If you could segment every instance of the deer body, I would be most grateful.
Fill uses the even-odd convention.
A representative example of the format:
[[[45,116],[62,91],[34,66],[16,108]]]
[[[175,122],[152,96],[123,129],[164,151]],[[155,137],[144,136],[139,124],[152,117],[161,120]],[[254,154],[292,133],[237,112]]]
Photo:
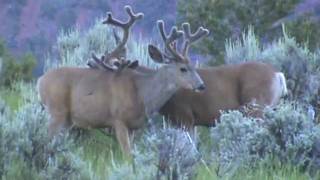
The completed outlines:
[[[161,109],[160,113],[169,118],[174,125],[191,129],[197,125],[210,126],[214,126],[217,119],[220,115],[220,110],[227,110],[238,109],[242,106],[253,101],[257,104],[263,107],[268,106],[272,106],[277,104],[281,96],[285,94],[286,89],[285,82],[280,82],[284,80],[278,77],[279,73],[274,70],[271,66],[263,63],[255,62],[248,62],[236,65],[228,65],[203,69],[197,69],[198,74],[200,75],[206,85],[206,89],[200,93],[196,93],[183,89],[178,90],[168,102]]]
[[[49,134],[52,136],[64,128],[75,126],[83,128],[106,128],[111,127],[115,129],[117,138],[120,143],[123,147],[123,151],[130,153],[130,148],[128,136],[129,130],[133,130],[142,127],[146,116],[153,116],[163,105],[181,86],[174,77],[172,78],[175,66],[168,65],[160,68],[152,74],[145,75],[130,69],[125,69],[119,74],[109,71],[105,71],[97,69],[81,68],[61,68],[49,71],[38,80],[38,88],[42,102],[48,110],[52,117],[49,127]],[[200,77],[197,81],[202,84]],[[194,84],[195,87],[200,85]]]
[[[135,75],[139,74],[128,71],[124,71],[121,75],[117,76],[113,73],[100,70],[96,70],[83,68],[60,68],[47,72],[39,81],[39,90],[42,102],[52,111],[51,114],[64,114],[60,120],[65,121],[65,124],[73,124],[79,127],[88,128],[102,128],[108,126],[113,126],[115,122],[112,122],[116,119],[120,119],[131,128],[139,126],[141,122],[139,120],[143,118],[144,113],[143,102],[137,95],[137,88],[135,86],[133,73]],[[129,121],[130,117],[137,119],[134,123]]]

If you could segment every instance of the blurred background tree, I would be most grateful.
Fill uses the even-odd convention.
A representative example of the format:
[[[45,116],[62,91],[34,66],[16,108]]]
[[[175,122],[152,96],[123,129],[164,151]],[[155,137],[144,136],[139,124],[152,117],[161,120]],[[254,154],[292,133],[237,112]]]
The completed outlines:
[[[28,81],[32,80],[33,76],[32,72],[36,65],[36,60],[34,56],[30,53],[27,53],[23,55],[17,59],[11,54],[9,52],[5,45],[4,41],[0,40],[0,65],[1,63],[0,70],[0,87],[8,87],[10,88],[12,86],[14,82],[19,81]]]
[[[312,50],[316,49],[319,45],[320,33],[320,25],[318,19],[314,18],[318,11],[316,9],[320,4],[313,0],[308,0],[304,1],[300,0],[200,0],[178,0],[178,21],[180,22],[189,21],[194,28],[200,25],[207,27],[211,31],[211,35],[205,40],[198,44],[197,49],[202,53],[210,54],[214,60],[210,63],[217,64],[224,63],[225,47],[225,43],[226,39],[234,40],[240,37],[242,32],[243,32],[247,29],[249,25],[252,25],[259,40],[264,44],[273,41],[282,36],[281,24],[284,23],[290,36],[296,37],[297,42],[305,44]]]

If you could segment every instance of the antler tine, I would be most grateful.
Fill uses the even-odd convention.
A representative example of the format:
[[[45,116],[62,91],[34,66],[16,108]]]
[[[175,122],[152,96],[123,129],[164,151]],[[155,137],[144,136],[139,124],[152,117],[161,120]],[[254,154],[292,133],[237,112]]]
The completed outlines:
[[[185,40],[183,50],[183,55],[186,56],[187,56],[188,52],[188,50],[191,44],[196,41],[209,34],[209,30],[202,27],[199,27],[196,32],[192,34],[191,31],[190,24],[188,23],[184,23],[183,22],[182,27],[184,31],[184,38]]]
[[[145,14],[141,13],[134,14],[132,10],[131,6],[127,6],[129,5],[125,6],[125,9],[128,14],[130,17],[129,21],[126,23],[128,27],[132,26],[132,24],[134,24],[136,20],[142,19],[144,16],[144,15]]]
[[[103,24],[108,24],[116,26],[122,28],[124,32],[123,35],[123,37],[121,41],[117,46],[111,53],[108,54],[107,53],[105,58],[117,57],[117,56],[121,51],[122,47],[123,49],[124,47],[127,42],[129,38],[129,35],[130,29],[136,21],[143,18],[143,13],[136,13],[138,14],[133,13],[132,8],[129,6],[125,6],[125,10],[129,16],[129,20],[125,23],[119,20],[113,18],[112,13],[110,12],[107,13],[107,18],[104,22],[103,20]]]
[[[191,31],[190,24],[188,23],[183,23],[182,25],[185,35],[186,39],[188,39],[190,43],[192,43],[205,36],[209,34],[209,30],[202,27],[202,26],[198,28],[196,32],[192,34]]]
[[[175,48],[171,46],[171,42],[172,43],[176,40],[183,36],[183,31],[179,31],[176,26],[172,27],[172,28],[169,35],[167,36],[165,32],[164,21],[162,20],[158,20],[157,25],[158,23],[158,28],[162,38],[165,43],[165,48],[169,50],[170,53],[174,56],[179,59],[182,59],[181,55],[178,53],[176,48],[174,49],[172,48]]]
[[[115,26],[124,27],[125,25],[126,24],[118,20],[114,19],[111,12],[107,12],[107,19],[103,21],[103,24],[110,24]]]

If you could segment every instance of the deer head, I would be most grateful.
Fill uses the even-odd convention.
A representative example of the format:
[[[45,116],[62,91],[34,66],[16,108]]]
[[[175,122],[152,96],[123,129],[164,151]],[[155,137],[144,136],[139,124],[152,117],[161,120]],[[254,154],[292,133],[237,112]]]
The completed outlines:
[[[87,63],[89,67],[94,68],[104,69],[113,71],[117,70],[118,72],[127,67],[131,68],[135,68],[138,64],[138,61],[134,61],[132,62],[126,59],[126,44],[129,38],[131,28],[135,23],[138,20],[143,18],[143,13],[136,13],[138,14],[133,13],[132,8],[129,6],[125,6],[125,10],[129,16],[129,18],[127,22],[123,22],[119,20],[113,18],[111,11],[107,13],[107,18],[103,22],[103,24],[107,24],[112,25],[116,27],[120,27],[123,31],[123,36],[121,40],[119,36],[118,36],[114,28],[113,30],[113,34],[117,45],[115,49],[111,52],[110,53],[106,51],[103,56],[102,55],[100,59],[94,54],[92,54],[92,60],[94,60]]]
[[[156,46],[152,45],[148,46],[149,55],[155,62],[165,64],[167,65],[167,73],[170,75],[168,76],[176,79],[176,84],[180,87],[197,91],[205,90],[205,85],[201,79],[193,66],[191,65],[190,60],[188,53],[189,48],[192,43],[207,35],[208,35],[209,31],[201,26],[193,35],[191,32],[189,23],[185,23],[182,25],[183,31],[178,30],[175,26],[171,29],[171,31],[169,35],[166,34],[163,20],[159,20],[157,23],[159,31],[165,46],[165,52],[161,52]],[[183,38],[182,46],[183,44],[182,53],[178,52],[177,42],[180,37],[184,37]]]

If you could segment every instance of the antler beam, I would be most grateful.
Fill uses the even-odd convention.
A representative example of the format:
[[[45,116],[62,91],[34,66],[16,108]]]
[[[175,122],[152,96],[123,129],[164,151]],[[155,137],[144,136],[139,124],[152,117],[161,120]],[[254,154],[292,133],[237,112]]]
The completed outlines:
[[[109,53],[107,52],[99,59],[96,55],[92,54],[92,59],[94,60],[89,60],[88,65],[91,68],[96,68],[115,71],[116,70],[120,71],[125,68],[128,67],[135,67],[138,63],[134,61],[135,62],[130,62],[130,61],[126,59],[126,48],[125,46],[129,38],[130,32],[131,27],[135,24],[136,21],[142,19],[144,15],[142,14],[144,13],[135,13],[133,12],[131,7],[126,5],[124,9],[127,13],[129,17],[127,21],[128,22],[123,22],[113,17],[111,12],[108,12],[106,18],[103,22],[103,24],[107,24],[112,25],[116,27],[120,27],[123,31],[123,36],[121,40],[117,33],[116,32],[114,28],[113,30],[113,34],[117,45],[113,51]]]
[[[183,31],[178,30],[176,26],[172,27],[172,28],[169,35],[168,36],[165,32],[165,28],[163,20],[159,20],[157,23],[160,34],[165,44],[166,51],[168,51],[173,57],[169,56],[168,54],[164,53],[165,57],[179,61],[184,62],[190,61],[189,60],[188,55],[188,51],[191,44],[205,36],[209,34],[209,30],[206,29],[202,27],[199,27],[195,33],[191,33],[190,25],[189,23],[185,23],[182,25]],[[177,40],[183,36],[183,44],[182,53],[178,52],[177,44]]]
[[[110,12],[107,13],[107,19],[103,21],[103,24],[109,24],[114,26],[119,27],[124,31],[122,40],[117,46],[111,53],[106,54],[105,58],[108,59],[108,58],[117,57],[118,55],[121,51],[121,49],[123,49],[129,38],[130,30],[136,21],[142,19],[144,15],[142,14],[144,13],[136,13],[138,14],[133,13],[132,8],[129,6],[125,6],[125,10],[129,16],[129,18],[127,22],[123,22],[119,20],[113,18],[112,13]]]
[[[172,27],[172,28],[169,35],[166,35],[165,31],[165,27],[164,22],[163,20],[158,20],[157,23],[160,34],[165,44],[165,48],[176,58],[179,59],[183,59],[183,57],[177,52],[176,45],[175,41],[183,36],[183,31],[179,31],[176,26]],[[174,44],[174,46],[171,45]]]

